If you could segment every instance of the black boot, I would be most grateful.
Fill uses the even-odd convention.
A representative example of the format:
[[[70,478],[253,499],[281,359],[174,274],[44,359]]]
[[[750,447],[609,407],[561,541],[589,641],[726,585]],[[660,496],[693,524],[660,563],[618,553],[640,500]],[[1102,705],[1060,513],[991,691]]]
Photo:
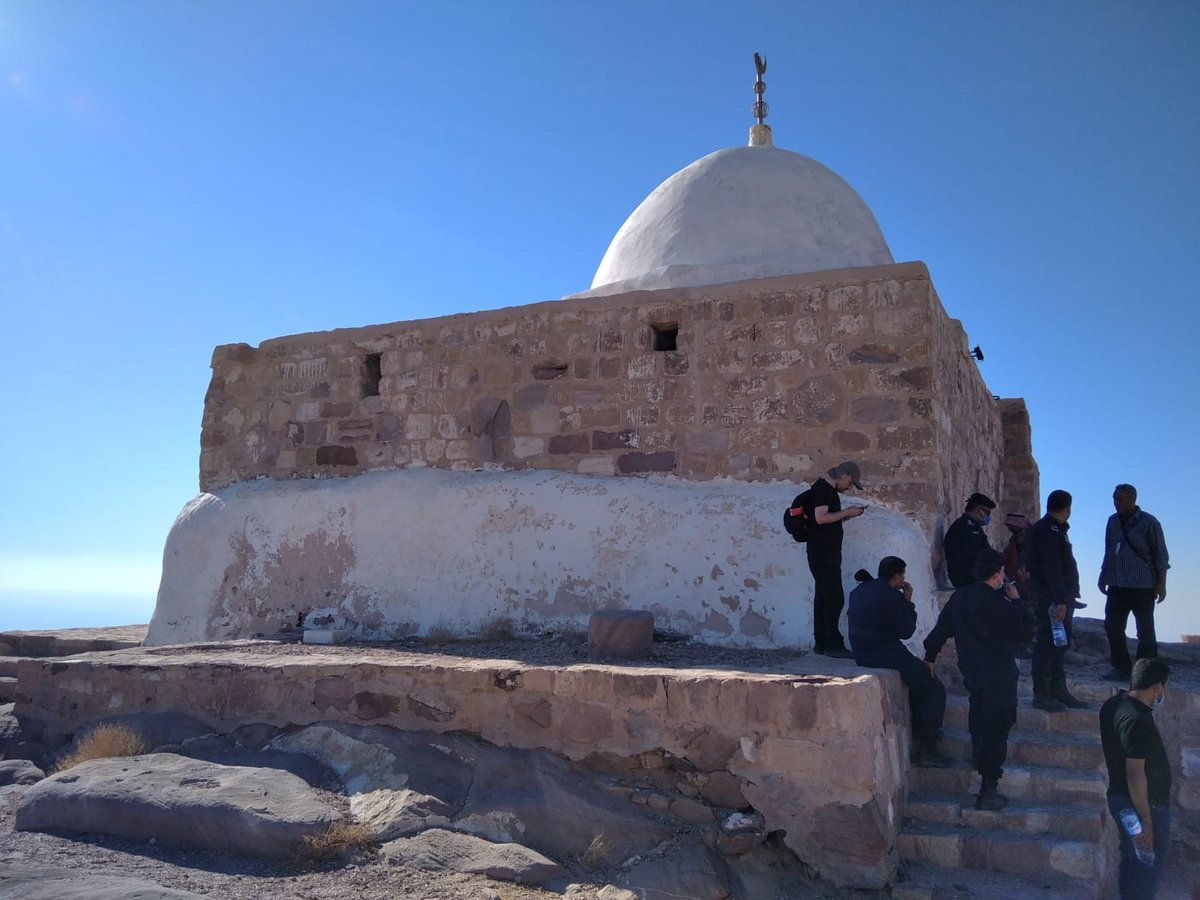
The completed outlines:
[[[1007,801],[998,791],[998,781],[985,779],[982,783],[975,805],[977,810],[992,811],[999,811],[1005,806]]]
[[[1088,704],[1072,695],[1069,690],[1066,683],[1065,677],[1053,679],[1051,686],[1051,696],[1069,708],[1076,709],[1084,709],[1088,708]]]
[[[919,748],[912,757],[912,762],[915,766],[927,768],[950,768],[954,761],[948,756],[941,752],[937,740],[933,741],[921,741]]]
[[[1066,710],[1067,706],[1054,695],[1049,678],[1036,678],[1034,682],[1034,694],[1032,707],[1049,712],[1061,712]]]

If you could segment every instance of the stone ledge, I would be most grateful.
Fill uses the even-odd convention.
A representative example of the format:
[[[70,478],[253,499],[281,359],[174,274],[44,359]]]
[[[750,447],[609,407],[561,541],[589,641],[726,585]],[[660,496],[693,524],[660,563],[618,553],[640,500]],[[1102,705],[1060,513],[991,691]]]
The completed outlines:
[[[600,665],[540,666],[515,661],[350,648],[299,648],[246,642],[241,644],[120,650],[51,660],[29,659],[20,662],[16,714],[40,723],[49,735],[66,735],[88,721],[127,713],[186,712],[223,733],[254,722],[288,727],[324,721],[385,725],[399,729],[467,732],[498,745],[545,749],[578,761],[598,752],[626,758],[652,749],[680,757],[701,771],[737,777],[744,797],[765,817],[767,830],[784,830],[787,847],[827,879],[847,887],[881,888],[895,872],[908,754],[904,699],[899,679],[890,673],[867,673],[814,658],[787,672]]]

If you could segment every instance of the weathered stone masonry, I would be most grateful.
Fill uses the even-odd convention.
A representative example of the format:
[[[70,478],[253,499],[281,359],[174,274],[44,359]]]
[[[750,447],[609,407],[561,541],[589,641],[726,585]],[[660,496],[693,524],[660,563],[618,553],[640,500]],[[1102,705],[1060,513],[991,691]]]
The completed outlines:
[[[910,263],[713,286],[546,302],[523,307],[273,339],[256,349],[244,344],[217,347],[204,413],[200,487],[207,492],[245,479],[333,476],[416,465],[468,470],[488,465],[597,474],[673,473],[689,479],[803,480],[848,456],[860,460],[872,497],[922,518],[935,529],[976,488],[1003,493],[1001,424],[997,405],[968,355],[962,325],[946,316],[923,263]]]

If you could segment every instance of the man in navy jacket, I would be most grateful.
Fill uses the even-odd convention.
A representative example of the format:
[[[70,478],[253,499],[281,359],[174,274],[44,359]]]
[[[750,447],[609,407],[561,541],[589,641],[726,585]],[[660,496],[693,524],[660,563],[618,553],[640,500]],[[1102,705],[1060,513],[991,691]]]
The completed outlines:
[[[1064,659],[1067,647],[1054,645],[1050,622],[1052,618],[1064,626],[1069,646],[1073,628],[1073,615],[1080,589],[1078,568],[1068,536],[1072,502],[1071,494],[1064,490],[1054,490],[1047,497],[1047,514],[1029,529],[1026,540],[1024,565],[1028,572],[1036,622],[1035,643],[1031,667],[1034,695],[1033,706],[1046,711],[1059,712],[1067,708],[1084,708],[1088,705],[1070,693],[1066,682]]]
[[[914,634],[918,615],[912,600],[912,586],[905,580],[906,562],[898,557],[888,556],[879,562],[877,579],[866,580],[852,591],[849,600],[848,623],[850,641],[856,663],[863,667],[895,669],[908,689],[916,751],[912,761],[918,766],[948,767],[951,760],[940,752],[938,745],[946,704],[946,689],[925,664],[910,652],[901,642]],[[861,578],[869,579],[869,575],[864,571]]]
[[[974,564],[975,582],[956,591],[943,609],[935,626],[924,642],[926,662],[932,666],[947,639],[955,639],[959,667],[969,694],[968,728],[972,739],[973,764],[982,779],[976,809],[998,811],[1007,801],[997,790],[1007,756],[1007,737],[1017,718],[1017,695],[1018,673],[1014,655],[1016,647],[1029,639],[1033,624],[1014,586],[1005,580],[1002,556],[993,549],[980,552]]]

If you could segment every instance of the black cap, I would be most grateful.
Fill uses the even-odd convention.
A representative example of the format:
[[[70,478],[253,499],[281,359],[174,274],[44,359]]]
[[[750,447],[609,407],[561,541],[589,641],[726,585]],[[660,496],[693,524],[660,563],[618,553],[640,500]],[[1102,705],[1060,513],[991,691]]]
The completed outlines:
[[[965,505],[969,509],[973,507],[981,507],[990,510],[994,509],[997,504],[987,496],[977,492],[969,497]]]

